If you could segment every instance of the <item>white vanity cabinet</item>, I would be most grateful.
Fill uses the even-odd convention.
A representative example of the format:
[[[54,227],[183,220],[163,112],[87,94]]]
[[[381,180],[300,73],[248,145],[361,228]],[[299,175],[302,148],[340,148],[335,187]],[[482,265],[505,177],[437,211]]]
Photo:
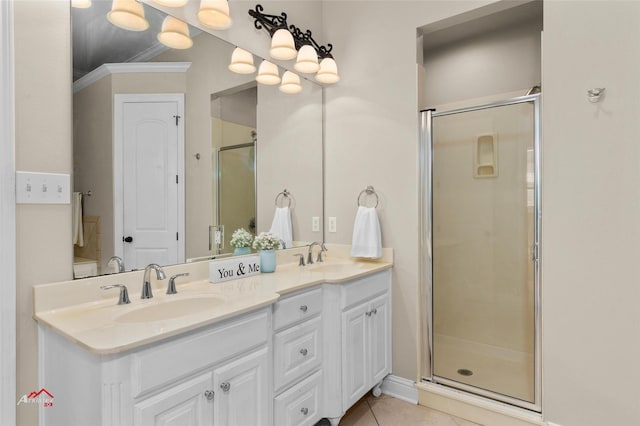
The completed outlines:
[[[271,306],[193,331],[178,337],[115,355],[95,355],[44,327],[40,328],[40,348],[42,384],[55,396],[53,407],[41,408],[40,413],[44,425],[94,425],[113,426],[132,425],[137,426],[160,425],[257,425],[272,426],[271,343]]]
[[[323,349],[322,316],[322,285],[311,289],[287,296],[274,304],[273,317],[274,331],[273,340],[274,362],[273,366],[274,400],[274,426],[311,426],[321,419],[323,411],[322,402],[323,383],[322,378]]]

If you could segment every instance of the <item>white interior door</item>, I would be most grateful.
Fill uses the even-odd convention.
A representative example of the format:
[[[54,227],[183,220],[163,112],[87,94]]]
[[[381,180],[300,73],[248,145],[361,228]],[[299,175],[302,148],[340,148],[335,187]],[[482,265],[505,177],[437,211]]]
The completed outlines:
[[[183,99],[182,95],[116,95],[117,120],[116,140],[121,137],[121,156],[121,173],[116,169],[116,177],[121,174],[121,191],[116,184],[116,199],[121,192],[121,205],[116,204],[116,217],[122,217],[121,229],[116,225],[116,247],[121,246],[121,254],[127,269],[140,269],[151,263],[166,265],[184,262],[183,213],[182,169],[183,149]]]

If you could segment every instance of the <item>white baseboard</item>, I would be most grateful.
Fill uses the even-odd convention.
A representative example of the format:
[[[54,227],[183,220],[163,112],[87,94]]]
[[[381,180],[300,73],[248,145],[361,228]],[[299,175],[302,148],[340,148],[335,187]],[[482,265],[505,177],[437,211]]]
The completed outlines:
[[[418,398],[419,394],[415,382],[398,376],[388,375],[384,380],[382,386],[382,392],[395,398],[414,404],[418,404]]]

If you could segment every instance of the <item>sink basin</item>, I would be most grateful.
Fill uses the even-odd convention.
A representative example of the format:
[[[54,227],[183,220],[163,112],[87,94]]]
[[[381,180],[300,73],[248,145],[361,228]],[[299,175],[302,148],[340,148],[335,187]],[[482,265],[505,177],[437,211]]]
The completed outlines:
[[[135,323],[157,321],[172,319],[213,309],[225,303],[225,298],[212,296],[205,297],[177,299],[148,305],[136,309],[118,316],[115,321],[121,323]]]
[[[315,272],[332,273],[339,273],[353,271],[359,269],[359,264],[352,262],[346,263],[335,263],[315,264],[309,267],[309,271]]]

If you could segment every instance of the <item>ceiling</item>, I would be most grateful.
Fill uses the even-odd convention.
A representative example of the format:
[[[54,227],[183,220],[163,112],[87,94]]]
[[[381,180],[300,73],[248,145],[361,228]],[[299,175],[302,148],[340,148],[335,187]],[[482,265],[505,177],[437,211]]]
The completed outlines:
[[[139,32],[125,30],[115,26],[108,21],[106,17],[111,8],[112,0],[92,0],[92,6],[86,9],[72,8],[71,16],[72,22],[73,78],[76,80],[105,63],[135,62],[148,60],[166,49],[157,39],[157,33],[160,31],[165,14],[143,3],[145,16],[150,25],[147,30]],[[192,36],[196,35],[196,30],[191,27],[190,31]]]

